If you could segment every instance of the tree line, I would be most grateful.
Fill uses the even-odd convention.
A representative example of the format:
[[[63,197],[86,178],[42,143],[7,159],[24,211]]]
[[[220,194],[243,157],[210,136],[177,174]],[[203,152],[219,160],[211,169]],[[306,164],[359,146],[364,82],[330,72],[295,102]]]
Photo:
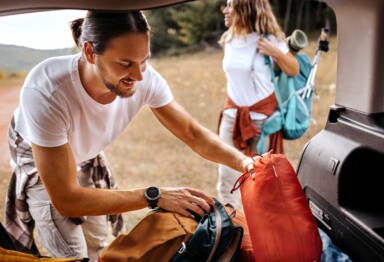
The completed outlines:
[[[224,21],[222,10],[226,4],[226,0],[200,0],[163,8],[145,11],[153,30],[151,46],[152,53],[156,55],[161,53],[176,54],[182,50],[193,51],[208,47],[213,48],[217,47],[217,41],[225,30]],[[319,1],[307,0],[269,0],[282,28],[287,36],[295,29],[300,29],[306,32],[310,38],[317,37],[323,27],[330,29],[331,33],[336,33],[336,20],[332,9],[325,4]]]

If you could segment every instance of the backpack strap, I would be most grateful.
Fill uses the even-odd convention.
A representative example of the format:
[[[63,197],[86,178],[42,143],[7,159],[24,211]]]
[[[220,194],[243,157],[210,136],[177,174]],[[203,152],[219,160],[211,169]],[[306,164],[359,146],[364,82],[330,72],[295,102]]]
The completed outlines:
[[[271,77],[271,82],[273,83],[275,91],[275,95],[278,105],[278,109],[265,120],[272,119],[280,119],[280,121],[273,120],[271,121],[273,126],[277,126],[282,127],[284,124],[285,120],[283,114],[283,108],[281,96],[277,87],[276,77],[272,62],[270,56],[264,55],[265,65],[269,66]],[[266,123],[264,121],[261,131],[258,143],[257,142],[256,148],[257,152],[262,153],[264,153],[264,148],[265,138],[269,135],[274,135],[274,141],[283,141],[278,138],[279,136],[276,130],[276,133],[274,133],[269,132],[272,130],[266,131],[266,126],[265,128]],[[282,152],[282,146],[283,145],[279,146],[279,142],[275,143],[274,144],[278,146],[279,147],[275,149]],[[263,35],[265,39],[268,39],[269,35],[268,33],[264,33]]]
[[[212,261],[216,251],[221,238],[222,230],[222,218],[220,214],[220,212],[217,206],[215,204],[213,207],[216,220],[216,233],[215,242],[210,253],[208,258],[207,261],[208,262]]]
[[[276,97],[279,105],[279,108],[282,109],[282,104],[281,97],[279,91],[277,87],[276,77],[275,72],[273,68],[273,65],[271,57],[267,55],[264,56],[265,60],[265,64],[269,67],[271,75],[271,82],[274,84]],[[268,40],[269,39],[269,35],[268,33],[264,33],[264,38]]]
[[[271,81],[274,85],[275,93],[279,108],[281,112],[283,124],[284,124],[284,118],[282,110],[283,112],[283,107],[282,103],[281,96],[277,87],[276,77],[272,62],[270,56],[266,55],[265,56],[265,64],[269,66],[270,71],[271,75]],[[267,40],[268,38],[268,33],[265,33],[264,36]]]

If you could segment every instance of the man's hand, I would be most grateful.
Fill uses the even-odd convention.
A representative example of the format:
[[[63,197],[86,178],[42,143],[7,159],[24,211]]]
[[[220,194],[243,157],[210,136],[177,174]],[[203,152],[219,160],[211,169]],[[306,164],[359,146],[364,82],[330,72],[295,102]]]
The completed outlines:
[[[161,192],[161,196],[158,201],[158,206],[164,210],[176,212],[187,217],[195,217],[187,210],[190,210],[201,216],[210,211],[210,205],[214,205],[214,200],[203,192],[196,189],[188,188],[179,188],[160,188]]]
[[[243,173],[250,172],[250,173],[254,173],[254,168],[253,164],[254,162],[253,158],[249,157],[248,157],[244,159],[243,164]]]
[[[243,162],[243,173],[244,173],[248,172],[251,176],[253,178],[255,173],[254,166],[254,159],[251,157],[247,157]],[[255,156],[258,157],[260,156]]]

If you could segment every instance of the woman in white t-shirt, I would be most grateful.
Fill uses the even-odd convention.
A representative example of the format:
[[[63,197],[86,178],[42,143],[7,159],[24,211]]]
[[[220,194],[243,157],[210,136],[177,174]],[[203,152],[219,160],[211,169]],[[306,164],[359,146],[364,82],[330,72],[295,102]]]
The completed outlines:
[[[227,143],[249,154],[260,153],[255,150],[260,134],[260,129],[264,120],[277,108],[277,102],[274,93],[274,86],[272,82],[269,66],[265,62],[265,56],[270,56],[273,62],[288,75],[294,76],[299,73],[298,63],[293,55],[289,53],[289,49],[285,41],[285,36],[278,24],[268,0],[227,0],[227,5],[223,10],[226,25],[228,29],[221,38],[220,43],[224,49],[223,67],[227,80],[227,99],[219,120],[219,136]],[[241,202],[238,190],[231,195],[230,191],[239,175],[237,171],[219,164],[219,175],[217,187],[220,200],[224,203],[230,203],[236,207],[241,208]],[[272,149],[276,152],[282,152],[282,138],[277,135],[266,139],[265,150]]]

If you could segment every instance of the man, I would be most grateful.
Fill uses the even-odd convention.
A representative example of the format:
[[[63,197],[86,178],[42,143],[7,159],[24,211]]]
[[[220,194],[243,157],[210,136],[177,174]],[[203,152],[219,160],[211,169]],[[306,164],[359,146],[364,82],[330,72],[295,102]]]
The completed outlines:
[[[156,207],[190,216],[192,211],[200,215],[208,211],[213,200],[201,191],[190,188],[160,188],[154,187],[125,190],[114,190],[114,182],[101,151],[122,132],[142,106],[149,105],[155,115],[166,128],[205,159],[224,164],[241,172],[245,172],[252,167],[252,160],[221,141],[216,135],[200,125],[175,101],[167,83],[147,62],[150,56],[149,39],[150,28],[142,11],[124,13],[88,12],[85,18],[73,21],[71,27],[75,42],[81,50],[81,54],[47,59],[31,70],[22,88],[19,107],[15,112],[11,125],[9,138],[12,158],[13,175],[8,193],[6,226],[16,244],[28,250],[34,249],[30,220],[35,222],[40,241],[53,257],[89,257],[94,261],[103,247],[107,232],[107,215],[141,209],[147,206]],[[116,235],[122,228],[121,216],[108,216],[114,224]]]

